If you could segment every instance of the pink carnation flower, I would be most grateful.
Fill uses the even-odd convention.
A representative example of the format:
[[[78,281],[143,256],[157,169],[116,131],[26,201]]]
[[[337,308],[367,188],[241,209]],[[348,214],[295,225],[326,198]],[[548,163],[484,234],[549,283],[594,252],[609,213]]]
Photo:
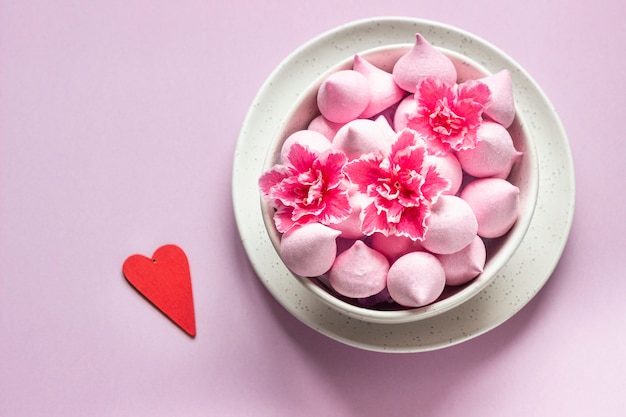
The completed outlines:
[[[452,86],[448,86],[433,78],[426,78],[418,84],[415,96],[418,105],[416,115],[409,116],[407,126],[417,131],[426,141],[430,152],[434,154],[445,154],[453,150],[455,151],[474,148],[478,142],[476,133],[482,122],[482,115],[485,105],[489,99],[491,94],[489,87],[482,82],[471,80]]]
[[[371,198],[371,203],[363,208],[361,215],[361,231],[368,236],[378,231],[387,236],[392,235],[406,236],[414,240],[422,240],[427,231],[426,220],[430,213],[431,207],[445,190],[449,188],[449,181],[438,173],[435,168],[425,162],[426,150],[424,142],[416,137],[416,132],[410,129],[404,129],[399,133],[396,141],[392,146],[391,152],[387,157],[380,154],[367,154],[347,164],[344,170],[349,179],[358,186],[358,190]]]
[[[347,157],[342,152],[334,151],[329,151],[319,154],[299,144],[293,144],[287,156],[289,164],[285,165],[277,164],[259,178],[259,185],[262,193],[271,200],[276,210],[274,217],[275,223],[279,232],[283,233],[295,226],[314,222],[318,222],[327,225],[341,222],[349,216],[351,209],[348,198],[345,177],[342,170],[347,161]]]

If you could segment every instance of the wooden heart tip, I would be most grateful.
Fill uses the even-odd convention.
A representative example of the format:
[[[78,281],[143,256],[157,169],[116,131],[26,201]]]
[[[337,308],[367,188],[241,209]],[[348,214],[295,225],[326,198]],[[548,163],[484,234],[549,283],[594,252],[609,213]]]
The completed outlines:
[[[195,338],[196,334],[196,332],[195,325],[193,329],[183,329],[185,332],[193,338]]]

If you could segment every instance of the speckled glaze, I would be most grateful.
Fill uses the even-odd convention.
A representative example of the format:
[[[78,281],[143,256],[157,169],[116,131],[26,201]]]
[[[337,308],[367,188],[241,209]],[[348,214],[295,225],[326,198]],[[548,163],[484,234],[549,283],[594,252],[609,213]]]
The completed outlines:
[[[235,154],[233,174],[233,200],[237,224],[248,256],[260,279],[274,297],[289,311],[308,326],[336,340],[362,349],[391,352],[418,352],[446,347],[475,337],[497,326],[515,314],[541,289],[553,271],[564,248],[573,218],[575,194],[573,164],[565,132],[550,102],[529,75],[510,58],[496,48],[471,34],[449,26],[425,20],[402,18],[376,18],[350,23],[326,33],[304,45],[284,60],[270,76],[256,97],[243,124]],[[395,324],[376,323],[341,313],[322,302],[318,296],[304,287],[282,263],[267,233],[258,196],[257,180],[263,170],[267,152],[278,130],[283,128],[283,119],[303,91],[330,68],[360,52],[386,45],[412,42],[416,32],[422,33],[433,45],[467,56],[491,73],[506,68],[511,72],[518,113],[535,141],[540,177],[536,208],[523,240],[511,258],[505,262],[489,285],[467,301],[444,312],[419,321]]]

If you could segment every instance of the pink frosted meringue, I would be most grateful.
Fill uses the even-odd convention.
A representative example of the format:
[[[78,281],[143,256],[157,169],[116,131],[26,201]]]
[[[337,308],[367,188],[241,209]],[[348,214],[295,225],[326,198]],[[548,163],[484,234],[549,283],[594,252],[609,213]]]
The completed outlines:
[[[400,131],[408,126],[409,122],[409,116],[417,113],[418,105],[417,101],[415,99],[415,95],[411,94],[403,99],[399,104],[394,115],[394,119],[393,123],[396,131]]]
[[[483,240],[477,235],[471,243],[461,250],[455,253],[446,255],[437,255],[437,256],[443,267],[446,277],[446,285],[456,286],[464,284],[477,277],[483,270],[486,259],[486,249]]]
[[[445,286],[445,272],[439,260],[433,255],[427,252],[412,252],[403,256],[393,263],[390,268],[387,277],[387,287],[390,295],[394,301],[401,305],[408,307],[419,307],[424,306],[433,302],[441,295]]]
[[[354,58],[353,70],[362,74],[369,82],[371,97],[370,103],[360,116],[362,118],[369,118],[378,114],[387,108],[400,101],[406,93],[395,82],[391,74],[375,66],[357,54]]]
[[[461,192],[460,197],[467,202],[475,214],[478,224],[478,235],[485,238],[495,238],[503,236],[513,225],[519,216],[520,211],[519,188],[503,179],[497,178],[486,178],[482,179],[477,179],[469,183]]]
[[[384,255],[369,247],[363,241],[357,240],[352,247],[339,255],[333,264],[329,272],[329,281],[332,288],[340,294],[348,297],[357,298],[363,298],[372,296],[379,293],[385,288],[389,269],[389,263]]]
[[[480,79],[484,83],[488,86],[491,91],[491,96],[484,109],[484,114],[491,119],[501,124],[506,128],[511,125],[515,117],[515,108],[511,77],[509,71],[505,69],[497,73]]]
[[[473,176],[479,178],[490,177],[507,178],[514,164],[522,154],[515,149],[511,135],[503,126],[498,123],[485,120],[478,129],[477,133],[478,143],[474,149],[459,150],[456,155],[464,171]]]
[[[388,155],[391,150],[391,145],[396,136],[384,117],[381,116],[375,121],[368,119],[355,119],[345,124],[337,133],[332,143],[333,148],[343,151],[350,160],[356,159],[365,154],[376,152],[380,152],[384,155]]]
[[[434,47],[420,34],[416,34],[416,41],[412,48],[404,55],[400,58],[394,66],[392,73],[394,81],[403,89],[411,93],[415,93],[420,80],[430,77],[436,78],[448,85],[452,85],[456,83],[457,79],[457,72],[452,62],[440,51]]]
[[[322,134],[332,142],[337,132],[345,123],[338,123],[332,122],[325,118],[320,114],[313,119],[309,124],[307,128],[308,130],[312,130],[318,132]]]
[[[331,142],[323,135],[321,133],[310,130],[299,130],[287,137],[281,149],[281,163],[284,164],[289,162],[287,156],[293,144],[298,143],[303,146],[306,146],[313,151],[320,154],[326,150],[331,149]]]
[[[380,128],[384,138],[390,143],[395,142],[397,138],[397,134],[390,123],[389,119],[383,114],[381,114],[373,120],[378,124]]]
[[[476,217],[472,211],[470,205],[459,197],[447,195],[442,195],[439,199],[432,207],[430,215],[426,220],[426,225],[428,229],[424,238],[421,243],[424,248],[429,251],[436,254],[449,254],[457,252],[467,246],[473,240],[477,233],[478,226]]]
[[[361,74],[353,70],[341,70],[330,75],[323,81],[318,91],[317,98],[318,107],[322,115],[327,119],[336,123],[345,123],[360,116],[370,103],[371,95],[369,84],[366,78]]]
[[[289,269],[296,274],[306,277],[313,277],[321,275],[328,271],[331,267],[336,258],[337,252],[337,246],[336,239],[341,233],[320,223],[310,223],[298,227],[294,227],[282,235],[279,250],[282,260]]]
[[[449,153],[442,156],[428,155],[426,158],[426,162],[436,167],[438,173],[450,181],[450,186],[448,190],[443,192],[443,194],[450,195],[456,195],[460,188],[463,180],[463,171],[461,165],[453,153]]]
[[[371,247],[386,256],[388,260],[392,263],[402,256],[410,252],[423,250],[423,248],[419,241],[414,241],[408,237],[393,235],[386,236],[381,233],[374,233],[370,239],[370,243]]]

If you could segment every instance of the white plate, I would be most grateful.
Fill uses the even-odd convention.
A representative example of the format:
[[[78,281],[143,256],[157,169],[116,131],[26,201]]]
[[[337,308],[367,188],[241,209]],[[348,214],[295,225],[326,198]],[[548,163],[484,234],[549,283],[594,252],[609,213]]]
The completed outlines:
[[[511,317],[532,299],[550,277],[563,251],[573,220],[575,193],[573,161],[565,132],[551,104],[540,88],[520,66],[500,50],[476,36],[453,27],[425,20],[402,18],[376,18],[350,23],[323,34],[297,49],[277,67],[262,87],[252,104],[242,127],[235,152],[233,172],[233,201],[236,219],[243,244],[255,271],[268,290],[289,312],[316,331],[346,344],[367,350],[391,352],[414,352],[438,349],[471,339],[499,325]],[[283,264],[269,238],[263,222],[257,180],[262,173],[266,153],[284,116],[298,96],[327,69],[361,51],[388,44],[412,43],[418,31],[431,43],[466,55],[492,72],[507,68],[511,73],[518,112],[522,112],[528,130],[535,139],[541,175],[537,207],[526,236],[515,254],[488,287],[467,302],[441,315],[416,322],[390,325],[366,322],[343,315],[327,306],[301,285]]]

